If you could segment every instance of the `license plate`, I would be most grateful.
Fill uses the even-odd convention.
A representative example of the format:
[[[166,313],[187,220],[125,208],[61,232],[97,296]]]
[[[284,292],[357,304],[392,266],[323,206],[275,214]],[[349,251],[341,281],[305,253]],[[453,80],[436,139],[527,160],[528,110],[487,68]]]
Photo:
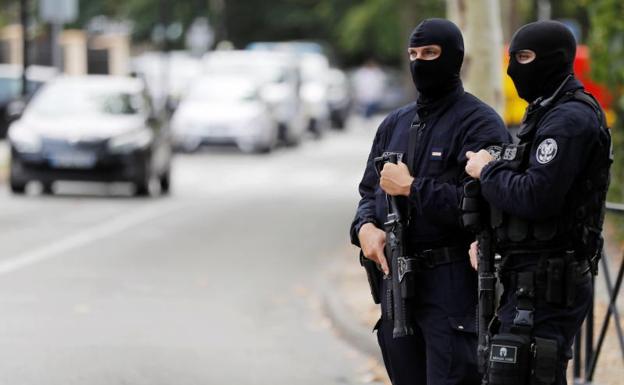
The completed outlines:
[[[95,154],[84,152],[67,152],[69,153],[55,154],[49,157],[49,162],[52,167],[61,168],[91,168],[95,165],[96,161]]]

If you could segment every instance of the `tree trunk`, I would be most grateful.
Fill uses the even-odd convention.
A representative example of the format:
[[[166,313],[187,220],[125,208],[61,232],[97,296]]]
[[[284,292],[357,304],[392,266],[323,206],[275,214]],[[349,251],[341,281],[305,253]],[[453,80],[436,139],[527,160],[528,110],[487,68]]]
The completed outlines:
[[[466,51],[462,73],[465,89],[470,92],[491,106],[502,116],[504,111],[503,78],[503,48],[501,18],[499,0],[447,0],[447,10],[449,19],[455,22],[463,32]]]

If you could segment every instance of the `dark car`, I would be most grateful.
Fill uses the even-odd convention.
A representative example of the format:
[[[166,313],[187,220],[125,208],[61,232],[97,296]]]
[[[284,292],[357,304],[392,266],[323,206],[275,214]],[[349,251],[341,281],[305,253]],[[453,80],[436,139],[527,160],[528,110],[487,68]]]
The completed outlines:
[[[136,185],[136,195],[149,195],[151,181],[158,179],[162,192],[168,193],[170,185],[171,141],[168,129],[157,116],[142,81],[134,78],[103,76],[83,76],[79,77],[61,77],[48,83],[27,106],[21,118],[11,124],[8,134],[11,150],[10,187],[13,193],[23,194],[29,181],[38,181],[42,183],[44,192],[51,193],[54,181],[132,182]]]

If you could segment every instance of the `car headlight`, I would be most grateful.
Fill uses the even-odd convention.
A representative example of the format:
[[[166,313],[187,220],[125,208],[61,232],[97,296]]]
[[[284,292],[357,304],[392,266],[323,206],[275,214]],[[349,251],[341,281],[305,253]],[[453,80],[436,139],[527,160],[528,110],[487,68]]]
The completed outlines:
[[[42,143],[41,138],[37,133],[27,129],[23,128],[12,127],[9,131],[8,135],[10,142],[18,152],[27,153],[36,153],[41,151],[42,147]]]
[[[143,129],[135,130],[117,136],[110,139],[108,143],[108,147],[111,152],[120,153],[124,153],[144,148],[150,145],[153,139],[153,134],[151,130],[144,128]]]

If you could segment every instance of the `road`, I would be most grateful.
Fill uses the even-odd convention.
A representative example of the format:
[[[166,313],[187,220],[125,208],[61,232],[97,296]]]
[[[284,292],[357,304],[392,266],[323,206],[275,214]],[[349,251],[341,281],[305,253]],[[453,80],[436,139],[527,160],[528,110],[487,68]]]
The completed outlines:
[[[366,377],[365,358],[336,337],[321,310],[320,292],[324,287],[323,273],[333,257],[346,249],[348,228],[357,198],[355,190],[374,131],[373,124],[356,126],[345,133],[332,132],[322,141],[310,141],[295,149],[284,148],[268,156],[243,155],[231,150],[214,150],[175,158],[172,196],[140,199],[103,187],[59,186],[60,195],[13,197],[3,187],[0,196],[0,384],[41,385],[164,384],[358,384]]]

